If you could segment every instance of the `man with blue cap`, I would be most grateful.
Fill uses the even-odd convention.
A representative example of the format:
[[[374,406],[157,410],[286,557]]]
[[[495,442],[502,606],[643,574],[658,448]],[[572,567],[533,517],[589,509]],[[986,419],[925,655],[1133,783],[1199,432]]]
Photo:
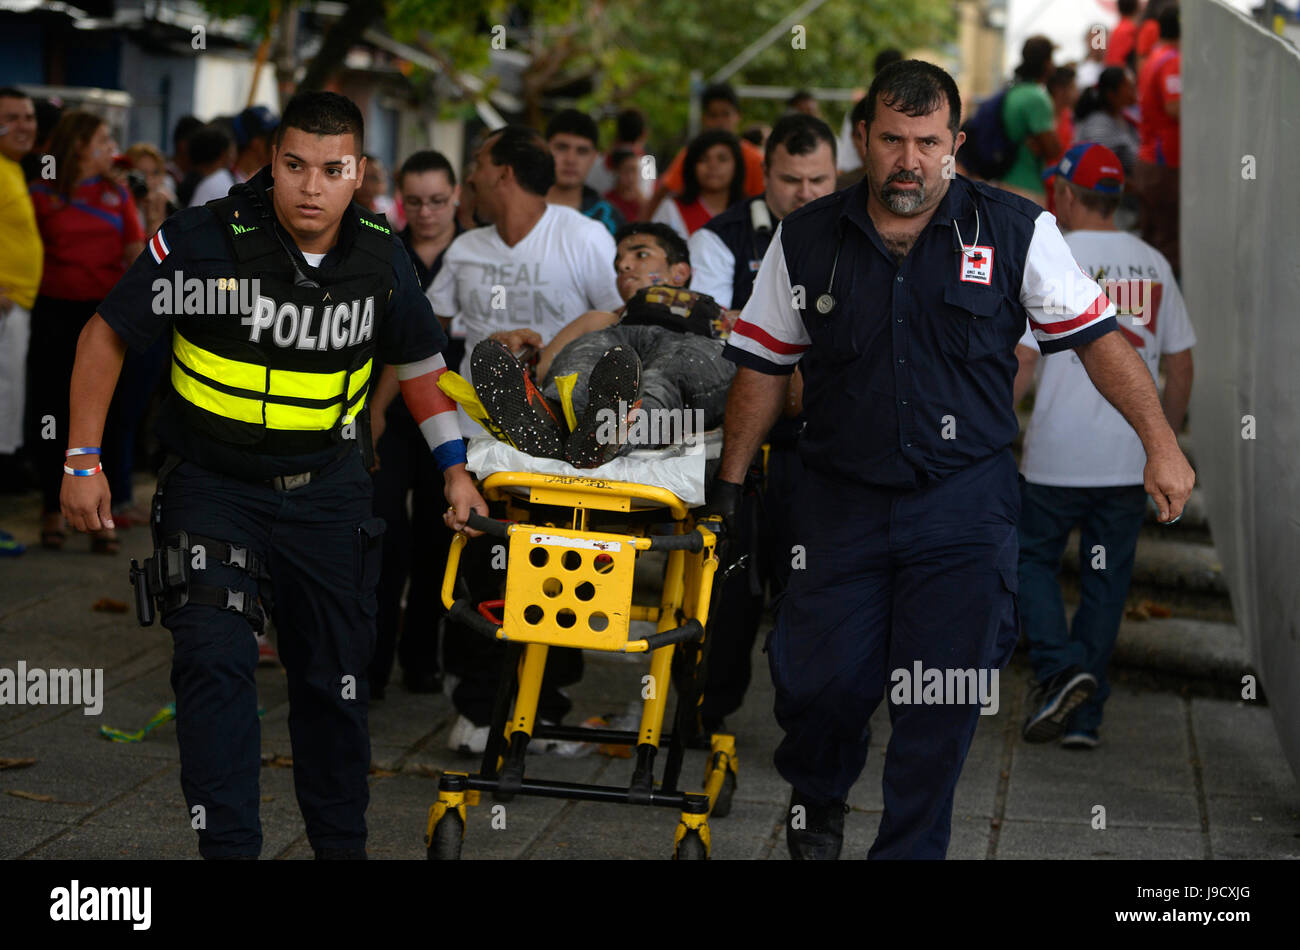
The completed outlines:
[[[1140,530],[1148,503],[1142,475],[1148,458],[1136,433],[1098,390],[1075,355],[1062,351],[1040,358],[1040,346],[1029,330],[1015,348],[1021,365],[1014,393],[1017,403],[1037,375],[1037,394],[1022,453],[1019,583],[1021,615],[1035,681],[1022,734],[1029,743],[1060,739],[1064,748],[1089,749],[1098,746],[1103,704],[1110,691],[1105,673],[1124,610]],[[1173,432],[1181,428],[1190,396],[1195,336],[1169,260],[1134,234],[1115,229],[1114,219],[1124,188],[1124,172],[1117,154],[1101,144],[1083,143],[1073,146],[1043,177],[1054,180],[1055,209],[1072,256],[1115,305],[1119,332],[1136,350],[1155,380],[1163,355],[1166,381],[1160,405]],[[1068,627],[1057,575],[1070,532],[1079,526],[1079,607]]]
[[[233,176],[237,182],[247,181],[270,161],[272,140],[280,118],[267,106],[252,106],[245,109],[231,121],[236,143],[237,156],[233,170]]]

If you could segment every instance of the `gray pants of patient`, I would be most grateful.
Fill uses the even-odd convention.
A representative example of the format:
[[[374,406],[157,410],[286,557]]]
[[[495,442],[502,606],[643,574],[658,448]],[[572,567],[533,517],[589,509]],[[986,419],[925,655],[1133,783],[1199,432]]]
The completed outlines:
[[[616,325],[580,337],[567,345],[555,358],[543,382],[543,393],[552,401],[560,400],[555,378],[577,372],[578,378],[573,394],[574,411],[580,418],[588,402],[588,378],[594,366],[608,350],[617,345],[629,347],[637,353],[642,363],[641,394],[642,410],[702,409],[704,430],[716,428],[723,423],[728,392],[736,365],[722,358],[723,342],[698,335],[680,332],[661,327],[638,325],[630,326]]]

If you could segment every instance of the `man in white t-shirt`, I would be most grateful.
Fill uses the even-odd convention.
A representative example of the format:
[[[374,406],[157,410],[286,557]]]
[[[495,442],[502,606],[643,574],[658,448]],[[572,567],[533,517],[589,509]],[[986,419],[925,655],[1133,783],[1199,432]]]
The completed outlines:
[[[541,136],[529,128],[510,126],[487,135],[474,157],[474,169],[463,185],[475,202],[476,214],[491,226],[469,230],[455,239],[446,252],[443,266],[427,293],[435,313],[443,320],[454,319],[465,340],[465,354],[459,372],[473,383],[468,357],[478,342],[496,332],[531,327],[546,343],[577,316],[591,310],[612,311],[622,305],[611,264],[616,253],[613,238],[606,228],[572,208],[547,204],[545,196],[555,180],[554,161]],[[462,429],[466,436],[483,433],[461,410]]]
[[[511,126],[487,134],[473,157],[473,167],[461,189],[487,226],[464,232],[451,243],[427,295],[435,313],[446,325],[453,317],[466,342],[459,373],[473,382],[470,357],[477,343],[496,332],[527,328],[537,332],[545,344],[577,316],[592,310],[612,310],[622,305],[614,271],[615,243],[607,228],[572,208],[547,204],[545,196],[555,181],[555,162],[541,134],[525,127]],[[451,750],[480,755],[486,744],[502,657],[500,649],[448,618],[446,646],[449,673],[456,679],[451,701],[460,715],[448,737]],[[559,688],[577,681],[582,671],[580,651],[552,649],[537,708],[542,721],[559,722],[572,706]],[[491,568],[492,546],[488,537],[470,544],[462,555],[462,574],[476,603],[499,596],[500,572]],[[462,432],[466,435],[487,434],[460,409]],[[562,745],[556,751],[576,750],[578,744]]]
[[[1020,524],[1019,605],[1040,701],[1032,702],[1024,728],[1025,740],[1039,743],[1061,737],[1064,747],[1095,748],[1109,686],[1105,673],[1121,620],[1133,566],[1137,539],[1148,504],[1142,478],[1147,457],[1135,432],[1097,390],[1071,350],[1041,358],[1033,334],[1027,331],[1016,348],[1022,366],[1015,385],[1017,403],[1038,370],[1037,392],[1022,455],[1022,500]],[[1173,431],[1180,430],[1188,403],[1193,373],[1191,349],[1196,339],[1169,262],[1160,252],[1133,235],[1114,229],[1113,218],[1123,187],[1123,169],[1114,152],[1097,143],[1085,143],[1072,147],[1054,169],[1056,212],[1074,258],[1116,306],[1120,330],[1142,357],[1155,378],[1163,355],[1167,377],[1161,405]],[[1068,535],[1079,526],[1080,605],[1068,629],[1057,575]],[[1095,694],[1070,711],[1053,708],[1060,696],[1051,684],[1088,673],[1098,681]]]

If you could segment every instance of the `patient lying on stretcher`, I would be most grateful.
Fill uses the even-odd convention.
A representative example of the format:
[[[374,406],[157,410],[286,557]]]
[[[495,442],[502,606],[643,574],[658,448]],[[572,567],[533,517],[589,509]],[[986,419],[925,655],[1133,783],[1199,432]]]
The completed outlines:
[[[626,448],[644,448],[687,441],[721,425],[735,364],[720,358],[728,327],[724,313],[710,297],[689,291],[690,266],[686,243],[669,226],[636,222],[618,231],[616,263],[618,289],[626,304],[615,313],[590,311],[569,324],[539,353],[536,371],[543,384],[539,389],[514,353],[527,347],[540,347],[541,337],[533,330],[524,329],[495,334],[475,347],[470,358],[479,408],[452,392],[473,416],[476,408],[487,416],[486,426],[495,436],[532,455],[566,460],[579,469],[605,465]]]

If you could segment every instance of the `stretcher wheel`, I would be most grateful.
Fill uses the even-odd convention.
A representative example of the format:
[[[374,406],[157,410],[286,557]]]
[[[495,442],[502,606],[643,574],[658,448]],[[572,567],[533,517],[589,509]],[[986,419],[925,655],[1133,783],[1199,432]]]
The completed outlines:
[[[737,786],[736,774],[728,770],[725,774],[723,782],[709,817],[719,818],[726,817],[731,811],[733,797]]]
[[[697,830],[692,829],[687,831],[676,847],[673,860],[708,860],[708,850]]]
[[[434,828],[430,845],[427,850],[427,860],[450,861],[460,860],[464,833],[464,823],[456,809],[449,809]]]

